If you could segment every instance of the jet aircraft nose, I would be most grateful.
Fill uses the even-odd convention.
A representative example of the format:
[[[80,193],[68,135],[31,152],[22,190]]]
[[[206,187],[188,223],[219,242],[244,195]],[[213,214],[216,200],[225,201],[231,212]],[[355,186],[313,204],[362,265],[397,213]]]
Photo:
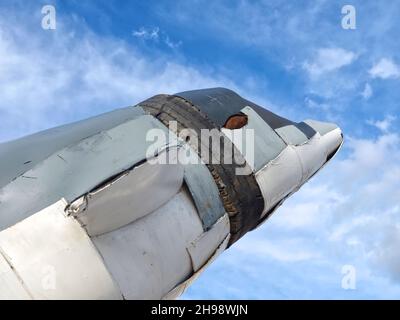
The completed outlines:
[[[337,152],[343,142],[343,135],[338,125],[312,120],[292,122],[224,88],[212,88],[179,93],[175,95],[157,95],[138,104],[75,123],[52,129],[0,145],[0,268],[0,298],[15,299],[170,299],[179,296],[187,287],[221,252],[262,223],[287,199],[323,167]],[[48,282],[55,284],[51,290],[43,286],[42,270],[49,270]],[[195,162],[178,161],[182,156]]]
[[[264,200],[264,208],[257,226],[264,222],[284,201],[317,173],[328,162],[333,158],[343,144],[343,135],[341,130],[337,125],[330,123],[311,120],[306,120],[303,122],[278,128],[274,130],[283,141],[285,145],[280,145],[278,150],[272,159],[268,159],[266,164],[257,169],[255,173],[256,180],[261,190]]]
[[[249,166],[261,192],[264,203],[263,208],[255,227],[265,221],[288,197],[295,192],[312,177],[336,154],[343,142],[343,135],[341,129],[336,125],[331,123],[312,120],[307,120],[298,123],[289,121],[255,105],[250,104],[241,109],[241,114],[246,117],[246,124],[238,129],[221,128],[221,130],[241,152]]]
[[[178,93],[169,97],[159,95],[140,104],[144,109],[167,125],[170,120],[176,120],[181,128],[192,128],[199,137],[202,130],[217,130],[218,133],[208,135],[216,140],[225,140],[220,154],[225,158],[218,163],[207,163],[208,168],[212,174],[218,187],[226,211],[230,214],[231,232],[231,245],[247,232],[255,228],[276,210],[285,200],[305,183],[336,154],[343,142],[343,134],[336,124],[311,120],[306,120],[298,123],[280,116],[263,107],[243,98],[231,90],[224,88],[209,88]],[[234,146],[233,156],[225,154],[230,148],[230,144]],[[206,144],[206,152],[218,149]],[[227,164],[226,159],[233,161]],[[204,140],[200,147],[204,147]]]

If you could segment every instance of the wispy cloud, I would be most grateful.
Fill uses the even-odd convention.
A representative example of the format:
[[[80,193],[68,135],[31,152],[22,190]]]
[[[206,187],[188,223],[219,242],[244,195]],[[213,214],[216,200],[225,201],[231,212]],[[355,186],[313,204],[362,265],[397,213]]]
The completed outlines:
[[[304,101],[305,104],[308,108],[316,110],[321,110],[325,111],[329,110],[329,106],[327,103],[319,102],[316,101],[309,97],[306,97]]]
[[[182,45],[182,41],[175,41],[171,40],[170,36],[164,32],[159,29],[161,28],[157,27],[151,28],[140,27],[139,30],[132,31],[132,35],[137,38],[144,40],[154,41],[157,42],[161,41],[168,47],[172,49],[176,49]]]
[[[231,81],[199,70],[159,54],[157,58],[151,58],[144,55],[134,46],[116,39],[99,37],[88,30],[83,21],[74,25],[59,18],[56,31],[52,34],[41,29],[39,23],[36,31],[23,25],[7,24],[8,16],[0,16],[1,23],[0,28],[0,116],[2,123],[0,130],[0,142],[64,123],[76,120],[120,107],[134,104],[150,96],[160,93],[171,93],[198,88],[214,86],[234,86]],[[156,29],[150,32],[141,31],[145,37],[156,38],[158,33]],[[79,32],[73,32],[75,25],[79,26]]]
[[[400,67],[393,60],[386,58],[382,58],[379,62],[374,65],[369,71],[369,73],[372,78],[391,79],[396,79],[400,77]]]
[[[373,79],[399,79],[398,42],[393,41],[399,32],[398,18],[400,7],[396,2],[382,4],[375,1],[356,1],[355,6],[363,16],[358,26],[361,30],[363,20],[370,22],[370,28],[354,32],[342,31],[340,24],[340,6],[335,2],[323,0],[304,3],[283,1],[191,2],[178,0],[169,2],[148,2],[157,8],[153,25],[134,30],[125,40],[97,33],[79,19],[79,6],[74,4],[75,22],[67,22],[68,14],[59,12],[56,32],[50,33],[40,30],[40,17],[33,23],[16,11],[11,14],[0,10],[0,56],[0,141],[97,114],[121,106],[130,105],[157,93],[171,93],[200,87],[225,86],[241,91],[246,97],[257,96],[259,101],[273,100],[272,108],[280,109],[292,119],[338,117],[341,126],[345,125],[345,145],[339,157],[285,203],[269,221],[224,253],[189,291],[187,297],[202,298],[388,298],[400,296],[399,275],[399,235],[400,161],[398,119],[382,118],[381,114],[397,114],[399,101],[394,82]],[[353,292],[345,292],[340,288],[342,264],[355,264],[359,288]],[[125,17],[122,10],[98,11],[118,26],[118,17]],[[143,45],[157,48],[156,56],[143,49]],[[180,39],[192,42],[188,52]],[[380,130],[371,130],[366,119],[375,119],[368,122]],[[21,12],[28,4],[21,0]],[[178,47],[180,57],[171,54]],[[131,1],[133,12],[140,12]],[[218,62],[208,58],[222,56]],[[168,25],[168,33],[159,27]],[[291,106],[289,97],[298,102]],[[357,106],[361,99],[365,99],[362,106]]]
[[[250,297],[255,298],[312,298],[316,299],[327,298],[377,298],[381,297],[396,298],[400,295],[400,254],[398,250],[400,225],[400,207],[398,203],[400,196],[400,136],[389,129],[374,139],[348,138],[345,147],[348,156],[342,159],[337,159],[285,203],[263,226],[247,235],[238,244],[233,246],[216,262],[212,270],[214,277],[210,278],[207,273],[199,281],[198,287],[189,288],[188,297],[195,298],[212,296],[218,285],[232,288],[228,297],[238,299]],[[342,265],[352,264],[356,269],[357,277],[357,289],[351,292],[341,289]],[[241,287],[237,292],[232,289]],[[200,288],[203,295],[199,295]]]
[[[159,38],[159,33],[160,31],[158,27],[153,28],[151,29],[147,29],[143,27],[139,28],[141,29],[132,32],[132,35],[135,37],[141,38],[147,40],[156,40],[156,42]]]
[[[312,76],[317,77],[325,73],[331,72],[339,69],[350,64],[357,59],[357,55],[350,51],[340,48],[323,48],[319,49],[312,61],[306,61],[303,65],[304,69]]]
[[[368,83],[366,83],[364,87],[364,89],[361,93],[361,96],[366,100],[370,99],[373,95],[373,91],[372,86]]]
[[[167,46],[172,49],[176,49],[180,47],[182,45],[182,41],[178,41],[176,42],[172,41],[168,35],[166,35],[164,39],[164,41]]]
[[[395,116],[390,115],[381,120],[373,121],[371,120],[367,121],[367,123],[373,126],[374,126],[380,130],[384,133],[387,133],[389,130],[393,122],[397,119]]]

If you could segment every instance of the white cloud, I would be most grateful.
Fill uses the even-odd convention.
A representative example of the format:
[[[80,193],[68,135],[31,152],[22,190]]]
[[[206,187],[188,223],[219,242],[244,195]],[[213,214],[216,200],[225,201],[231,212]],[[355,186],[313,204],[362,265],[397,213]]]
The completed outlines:
[[[169,35],[162,31],[160,31],[159,27],[152,28],[148,28],[142,27],[138,29],[140,30],[136,30],[132,32],[133,36],[144,40],[148,40],[158,42],[161,40],[163,44],[164,44],[171,49],[175,49],[179,48],[182,44],[182,41],[173,41],[170,37]]]
[[[148,29],[144,27],[139,28],[141,29],[132,32],[132,35],[136,37],[141,38],[148,40],[158,40],[159,38],[159,31],[160,31],[158,27],[156,27],[152,29]]]
[[[390,59],[386,58],[383,58],[369,70],[369,73],[372,78],[391,79],[395,79],[400,77],[400,68],[395,62]]]
[[[73,121],[117,108],[137,103],[155,94],[162,93],[171,93],[198,88],[220,86],[235,87],[233,83],[219,76],[212,75],[212,69],[205,72],[165,57],[159,54],[156,58],[146,57],[136,48],[122,41],[111,38],[100,38],[88,30],[83,22],[71,24],[58,18],[57,31],[44,31],[39,25],[37,29],[24,28],[24,25],[6,24],[7,16],[0,16],[0,59],[0,116],[2,123],[0,130],[0,142],[38,131],[50,127]],[[158,31],[152,30],[149,37],[155,37]],[[73,33],[74,26],[79,26],[79,32]]]
[[[304,69],[312,76],[317,77],[325,73],[331,72],[339,69],[345,66],[350,65],[353,61],[357,59],[356,54],[350,51],[347,51],[341,48],[323,48],[318,50],[317,54],[311,62],[307,61],[303,64]]]
[[[367,123],[373,126],[374,126],[383,132],[386,133],[388,132],[390,127],[392,124],[397,118],[391,115],[390,115],[381,120],[373,121],[371,120],[367,121]]]
[[[329,105],[325,103],[319,103],[308,97],[307,96],[304,100],[305,105],[309,108],[312,109],[319,109],[325,111],[329,110]]]
[[[237,243],[237,250],[247,254],[250,254],[254,256],[267,256],[278,261],[285,262],[294,262],[305,261],[316,258],[316,253],[313,251],[305,249],[300,249],[302,239],[294,238],[290,239],[280,239],[280,241],[270,241],[267,239],[254,239],[251,241],[241,241]]]
[[[170,48],[172,49],[176,49],[182,45],[182,41],[175,42],[171,40],[169,36],[167,34],[164,39],[165,44]]]
[[[400,207],[398,201],[400,197],[400,135],[391,131],[385,132],[375,139],[346,138],[345,149],[340,153],[347,156],[335,160],[296,193],[261,227],[247,235],[225,253],[223,259],[235,265],[220,264],[220,269],[225,270],[229,267],[236,270],[241,276],[243,287],[250,290],[262,275],[273,277],[272,283],[278,291],[266,290],[260,292],[258,298],[280,297],[285,299],[284,292],[291,298],[321,298],[321,292],[318,288],[326,288],[326,298],[349,298],[348,293],[340,288],[342,278],[341,267],[346,264],[355,265],[357,273],[357,291],[355,297],[398,297],[400,290],[400,250]],[[297,281],[301,281],[301,292],[291,292],[290,288],[296,288]],[[308,286],[314,289],[313,293],[303,292]],[[235,279],[221,274],[228,283]],[[246,294],[238,293],[234,297],[247,298]],[[248,282],[253,283],[247,287]]]
[[[373,90],[370,84],[368,83],[366,83],[364,89],[361,94],[364,99],[367,100],[371,98],[373,94]]]
[[[400,244],[400,238],[393,236],[400,227],[400,208],[398,204],[400,197],[400,137],[398,133],[390,132],[390,125],[383,125],[383,133],[376,139],[352,139],[348,142],[351,152],[348,158],[337,163],[334,173],[330,175],[330,187],[343,196],[345,200],[334,204],[327,213],[332,215],[331,225],[333,246],[345,251],[358,260],[363,261],[370,267],[372,272],[377,275],[385,273],[395,279],[400,279],[400,269],[393,267],[400,265],[400,253],[397,249]],[[388,237],[392,242],[388,246]],[[377,259],[381,263],[376,263]]]
[[[388,133],[381,134],[377,139],[363,139],[347,138],[347,143],[351,151],[350,155],[339,163],[337,169],[337,170],[343,174],[336,176],[335,181],[340,177],[344,178],[340,182],[344,184],[347,180],[351,183],[346,184],[345,187],[350,187],[354,183],[360,182],[361,178],[370,179],[371,182],[376,180],[376,174],[381,178],[384,172],[400,165],[397,161],[400,156],[400,136],[396,133]]]
[[[307,230],[309,231],[324,227],[329,222],[325,219],[328,217],[322,213],[331,210],[332,203],[337,204],[347,200],[348,199],[336,190],[331,188],[327,185],[316,185],[309,183],[302,187],[301,191],[295,195],[296,200],[288,201],[278,212],[279,216],[271,220],[272,224],[277,227],[295,231]]]
[[[400,254],[398,250],[400,239],[397,235],[400,225],[400,208],[398,202],[400,198],[400,137],[398,133],[392,133],[389,126],[384,126],[385,132],[376,139],[348,139],[349,156],[345,159],[337,162],[336,166],[332,167],[326,182],[330,191],[325,195],[314,199],[318,203],[331,203],[321,207],[320,216],[327,215],[325,228],[330,231],[329,239],[333,240],[332,248],[338,248],[338,256],[364,261],[372,273],[376,275],[386,274],[395,279],[400,279],[400,269],[396,268],[400,263]],[[337,193],[339,201],[329,201],[329,195],[333,192]]]
[[[258,237],[255,248],[251,249],[252,241],[245,238],[238,242],[242,249],[233,246],[224,255],[232,258],[235,274],[242,284],[250,286],[250,291],[238,289],[244,299],[254,286],[266,286],[260,275],[263,267],[266,277],[270,276],[271,261],[281,262],[269,283],[276,286],[286,293],[293,288],[301,288],[298,297],[302,298],[308,289],[313,290],[326,285],[325,279],[318,279],[325,275],[338,285],[328,293],[330,298],[340,289],[341,273],[330,273],[339,261],[349,262],[353,260],[374,264],[371,272],[374,279],[384,270],[395,277],[399,275],[399,211],[398,200],[400,196],[400,136],[383,120],[374,124],[383,132],[377,139],[346,139],[342,160],[336,159],[330,164],[308,184],[286,202],[266,224],[253,233]],[[223,85],[230,87],[235,86],[223,77],[174,61],[168,61],[162,56],[154,60],[143,55],[133,47],[114,39],[96,37],[80,23],[80,30],[75,35],[66,30],[59,19],[56,33],[51,34],[41,30],[27,30],[14,23],[7,25],[5,16],[0,16],[0,118],[2,122],[0,129],[0,141],[59,124],[134,103],[160,92],[169,93],[200,87]],[[340,49],[321,49],[317,53],[314,60],[306,63],[310,74],[322,75],[339,69],[353,62],[356,58],[354,53]],[[268,36],[275,37],[275,28],[269,34],[260,31],[260,21],[248,19],[252,32],[248,38],[255,43],[265,44]],[[313,273],[301,273],[302,285],[295,285],[292,276],[299,266],[299,273],[304,272],[304,265],[314,266]],[[385,291],[370,292],[376,297],[385,295],[387,291],[396,291],[392,283],[384,282]],[[233,35],[244,29],[241,19],[234,29],[229,23],[222,23]],[[360,290],[374,290],[370,282],[363,282]],[[251,281],[247,281],[247,270],[253,271],[257,276]],[[303,43],[307,43],[314,34],[299,30],[306,36]],[[381,71],[376,74],[393,77],[393,72]],[[335,85],[330,78],[327,87],[337,92]],[[233,14],[224,18],[229,22],[239,15]],[[306,22],[302,11],[297,21]],[[254,13],[264,10],[254,10],[244,17],[252,17]],[[263,27],[270,28],[270,21],[264,21]],[[271,257],[267,264],[263,264],[264,256]],[[247,263],[248,257],[253,257],[254,265]],[[190,21],[190,16],[182,11],[181,15]],[[294,28],[294,34],[298,37],[299,29]],[[344,85],[349,86],[348,79],[344,79]],[[287,21],[280,16],[276,21]],[[258,15],[264,19],[270,15]],[[214,282],[208,282],[206,286],[212,286]],[[148,34],[152,34],[152,29],[147,29]],[[290,47],[285,41],[285,49]]]

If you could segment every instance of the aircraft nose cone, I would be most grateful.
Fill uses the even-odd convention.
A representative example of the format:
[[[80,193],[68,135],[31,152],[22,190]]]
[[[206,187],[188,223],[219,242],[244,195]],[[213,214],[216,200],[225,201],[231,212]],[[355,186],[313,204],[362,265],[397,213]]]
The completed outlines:
[[[278,155],[254,174],[262,192],[264,200],[264,209],[260,219],[260,223],[264,222],[288,196],[295,192],[305,183],[315,175],[339,150],[343,142],[343,134],[341,129],[335,124],[311,120],[306,120],[302,123],[297,124],[297,127],[290,126],[279,128],[275,130],[285,142],[286,146]],[[301,130],[305,135],[303,136],[298,135]]]
[[[323,122],[314,120],[306,120],[304,122],[314,129],[321,137],[321,142],[325,148],[327,155],[327,162],[337,153],[343,143],[344,140],[342,131],[336,124],[327,122]]]

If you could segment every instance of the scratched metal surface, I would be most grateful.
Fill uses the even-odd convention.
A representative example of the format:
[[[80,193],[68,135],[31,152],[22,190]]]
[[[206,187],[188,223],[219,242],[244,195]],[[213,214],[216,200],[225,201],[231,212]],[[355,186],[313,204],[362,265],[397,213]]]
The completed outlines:
[[[209,229],[220,218],[226,213],[220,198],[218,189],[212,176],[205,164],[201,163],[199,156],[195,152],[190,149],[190,156],[193,157],[197,164],[186,164],[184,167],[184,178],[186,183],[195,203],[197,210],[205,231]]]
[[[54,153],[83,139],[91,136],[102,131],[107,130],[127,121],[134,119],[145,113],[141,108],[127,107],[97,116],[92,118],[50,129],[19,139],[0,144],[0,188],[3,187],[15,178],[30,170],[40,162]]]
[[[61,198],[65,198],[69,202],[90,191],[104,181],[117,174],[128,169],[137,163],[145,159],[148,147],[155,144],[146,141],[147,131],[152,128],[167,130],[158,120],[149,115],[144,115],[109,130],[98,133],[73,145],[58,151],[32,168],[4,187],[0,189],[0,230],[8,227],[55,202]],[[160,141],[160,148],[165,146]]]

